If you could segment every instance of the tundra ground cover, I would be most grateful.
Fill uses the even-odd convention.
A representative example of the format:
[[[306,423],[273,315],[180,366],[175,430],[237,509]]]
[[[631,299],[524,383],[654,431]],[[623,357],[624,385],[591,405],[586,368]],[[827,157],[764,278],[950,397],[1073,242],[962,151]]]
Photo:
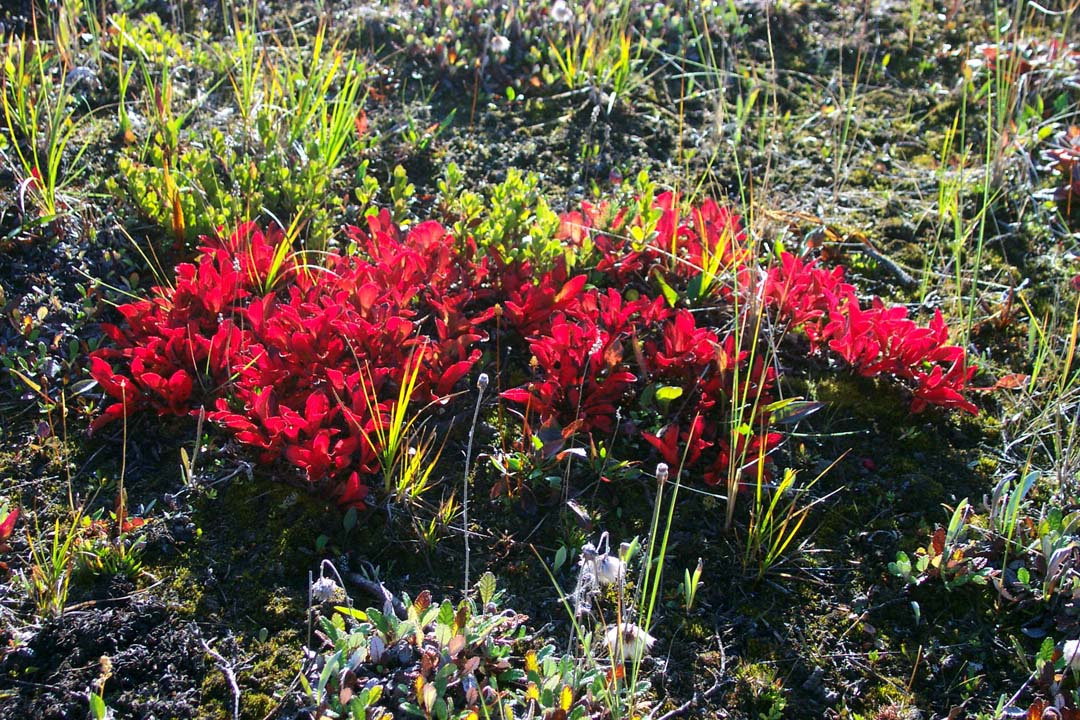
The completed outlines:
[[[0,691],[18,716],[325,717],[763,717],[1067,716],[1076,712],[1077,488],[1075,143],[1077,58],[1071,7],[577,3],[477,3],[271,3],[266,7],[65,3],[4,10],[2,127],[4,366],[0,508],[3,639]]]

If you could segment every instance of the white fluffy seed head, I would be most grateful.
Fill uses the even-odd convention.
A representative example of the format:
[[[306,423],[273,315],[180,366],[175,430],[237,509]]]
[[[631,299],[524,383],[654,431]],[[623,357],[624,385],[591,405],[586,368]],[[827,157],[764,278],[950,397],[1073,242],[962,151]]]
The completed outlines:
[[[665,483],[668,479],[669,475],[669,466],[665,463],[659,463],[656,467],[656,475],[658,483],[661,484]]]
[[[621,623],[607,627],[605,634],[605,643],[609,649],[613,661],[623,663],[627,661],[640,661],[651,649],[657,640],[638,625],[630,623]]]
[[[1074,671],[1080,671],[1080,639],[1075,640],[1065,641],[1063,649],[1063,658],[1066,664]]]
[[[555,22],[563,24],[568,23],[573,20],[573,12],[564,0],[557,0],[552,6],[550,10],[550,16]]]
[[[481,373],[477,380],[477,386],[480,391],[484,390],[488,387],[489,381],[489,377],[487,373]]]
[[[338,588],[334,580],[328,577],[321,577],[312,584],[311,590],[312,598],[319,602],[325,602],[331,599]]]
[[[603,585],[622,584],[624,580],[626,571],[625,563],[616,556],[608,554],[604,554],[596,559],[595,563],[597,580]]]

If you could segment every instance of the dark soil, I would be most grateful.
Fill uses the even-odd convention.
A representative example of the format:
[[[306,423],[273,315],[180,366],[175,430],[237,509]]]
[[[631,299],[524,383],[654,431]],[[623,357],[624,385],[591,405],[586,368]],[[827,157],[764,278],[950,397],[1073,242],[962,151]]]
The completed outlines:
[[[202,645],[199,627],[159,604],[124,600],[91,602],[85,609],[69,609],[63,617],[44,623],[28,643],[6,657],[3,671],[17,678],[21,693],[6,703],[0,717],[60,719],[84,716],[87,705],[86,692],[103,673],[103,663],[111,663],[109,705],[122,717],[198,718],[204,716],[202,684],[210,671]]]

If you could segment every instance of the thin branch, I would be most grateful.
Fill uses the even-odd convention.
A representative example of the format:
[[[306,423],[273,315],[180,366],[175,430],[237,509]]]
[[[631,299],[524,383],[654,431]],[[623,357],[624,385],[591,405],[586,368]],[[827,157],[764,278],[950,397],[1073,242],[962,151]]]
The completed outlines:
[[[225,677],[229,685],[233,695],[233,720],[239,720],[240,714],[240,701],[241,693],[234,670],[231,663],[225,659],[222,655],[210,647],[204,639],[200,638],[200,643],[208,655],[215,660],[215,662]]]

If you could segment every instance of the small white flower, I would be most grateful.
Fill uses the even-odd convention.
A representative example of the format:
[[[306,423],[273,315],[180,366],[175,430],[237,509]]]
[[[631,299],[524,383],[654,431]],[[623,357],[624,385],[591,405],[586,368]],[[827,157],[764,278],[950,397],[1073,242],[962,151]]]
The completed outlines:
[[[480,391],[484,390],[488,387],[489,383],[489,377],[487,373],[481,372],[477,380],[477,386]]]
[[[325,602],[332,598],[338,587],[334,580],[328,577],[321,577],[312,584],[311,591],[312,597],[319,602]]]
[[[506,54],[510,49],[511,45],[509,39],[502,35],[495,35],[491,41],[491,48],[494,53],[501,55]]]
[[[1080,671],[1080,639],[1065,641],[1063,648],[1063,658],[1068,666],[1075,671]]]
[[[604,554],[596,558],[595,563],[595,572],[597,580],[603,585],[622,584],[625,577],[626,568],[624,562],[617,557],[609,554]]]
[[[608,647],[613,661],[624,663],[629,660],[637,662],[649,652],[657,640],[638,625],[630,623],[621,623],[607,627],[605,634],[605,643]]]
[[[572,21],[574,16],[573,12],[564,0],[557,0],[552,6],[550,10],[551,17],[555,22],[564,24]]]

